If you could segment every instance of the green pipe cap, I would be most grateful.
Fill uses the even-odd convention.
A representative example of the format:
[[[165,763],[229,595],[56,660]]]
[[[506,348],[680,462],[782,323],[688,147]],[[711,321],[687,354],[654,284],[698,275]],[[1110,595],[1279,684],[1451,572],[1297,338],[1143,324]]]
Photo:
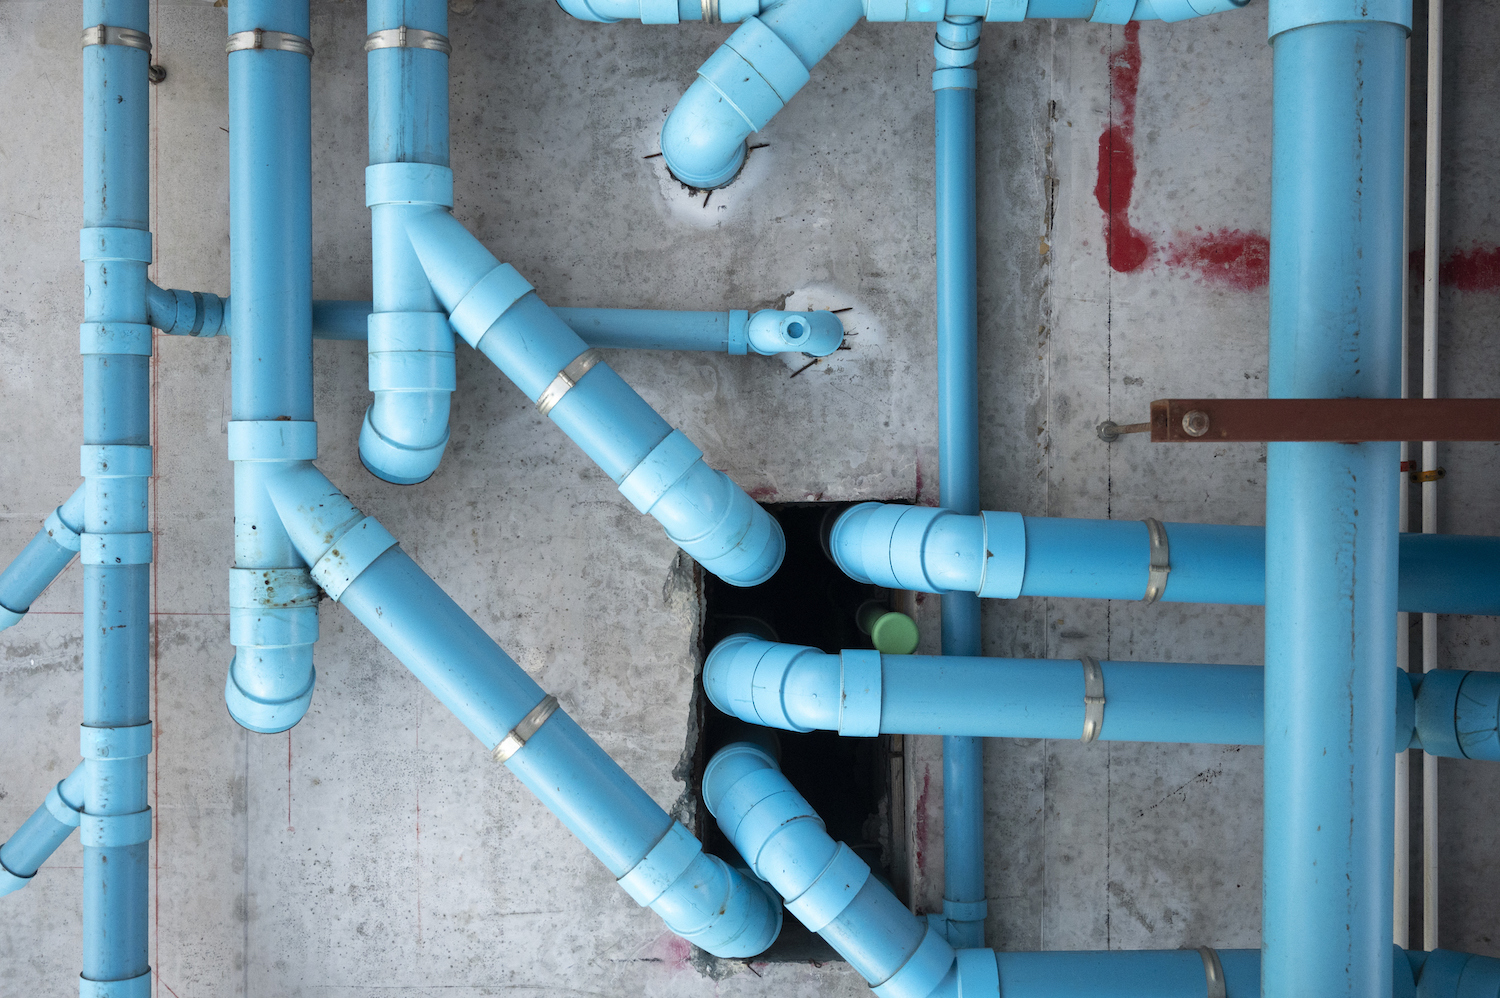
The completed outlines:
[[[912,618],[901,612],[889,611],[879,616],[870,628],[870,636],[875,649],[884,654],[905,655],[913,653],[917,647],[920,635],[918,627]]]

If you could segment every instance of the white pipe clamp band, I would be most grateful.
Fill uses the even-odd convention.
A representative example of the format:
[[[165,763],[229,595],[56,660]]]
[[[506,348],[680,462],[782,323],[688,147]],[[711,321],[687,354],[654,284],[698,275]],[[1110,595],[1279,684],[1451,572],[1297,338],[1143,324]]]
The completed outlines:
[[[400,48],[427,49],[449,55],[452,51],[451,43],[447,37],[435,32],[403,26],[378,31],[368,34],[363,48],[367,53],[379,49]]]
[[[588,348],[563,368],[543,391],[535,403],[538,412],[544,416],[548,415],[558,402],[595,366],[604,360],[602,354],[596,348]]]
[[[492,753],[492,758],[497,762],[504,763],[517,753],[551,716],[558,709],[558,700],[549,693],[498,743]]]
[[[1170,562],[1168,537],[1161,522],[1153,518],[1147,518],[1143,520],[1147,528],[1150,542],[1149,567],[1148,580],[1143,602],[1153,603],[1159,600],[1164,593],[1171,567]]]
[[[1084,703],[1085,709],[1083,730],[1081,741],[1086,743],[1096,741],[1100,733],[1104,719],[1106,701],[1103,674],[1098,660],[1090,656],[1082,656],[1080,661],[1083,669],[1085,689]]]
[[[147,51],[151,51],[151,40],[149,34],[134,29],[104,25],[96,25],[83,30],[81,43],[82,47],[109,45],[128,47]]]
[[[1208,947],[1199,947],[1197,951],[1202,959],[1204,965],[1206,980],[1206,998],[1227,998],[1227,986],[1221,961],[1215,949]]]
[[[308,39],[285,32],[256,29],[229,34],[225,49],[226,53],[253,50],[271,50],[291,52],[305,55],[310,58],[314,55],[314,50]]]

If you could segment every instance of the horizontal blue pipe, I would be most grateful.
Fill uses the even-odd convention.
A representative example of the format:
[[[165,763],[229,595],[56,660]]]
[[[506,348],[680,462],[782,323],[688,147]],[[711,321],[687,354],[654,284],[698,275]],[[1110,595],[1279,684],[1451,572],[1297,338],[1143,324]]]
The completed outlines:
[[[41,529],[0,575],[0,630],[10,627],[21,619],[34,601],[67,566],[80,549],[80,536],[84,530],[85,486],[80,486],[66,502],[46,518]]]
[[[84,809],[85,766],[81,761],[70,775],[54,787],[45,800],[9,840],[0,845],[0,896],[13,892],[29,883],[41,866],[79,825],[80,815]]]
[[[267,486],[287,529],[320,584],[370,630],[487,748],[494,749],[543,698],[543,691],[395,542],[373,519],[366,518],[309,462],[288,467]],[[748,958],[770,945],[780,928],[779,912],[767,893],[717,858],[703,855],[699,843],[659,807],[565,712],[558,710],[505,762],[508,767],[609,870],[632,896],[661,915],[671,930],[718,956]]]
[[[1009,513],[986,513],[974,518],[931,507],[861,503],[844,512],[834,525],[829,548],[843,572],[860,581],[925,592],[982,591],[980,595],[1140,600],[1149,578],[1150,546],[1148,529],[1142,521],[1032,517]],[[1409,534],[1399,537],[1398,607],[1409,612],[1500,614],[1500,537]],[[1265,596],[1265,531],[1263,527],[1164,523],[1171,565],[1162,602],[1261,605]]]
[[[1064,739],[1081,737],[1085,718],[1083,670],[1078,660],[1015,659],[954,656],[887,655],[856,649],[834,655],[804,646],[770,642],[742,634],[723,639],[709,654],[702,673],[705,690],[718,709],[753,724],[793,731],[828,730],[857,735],[891,734]],[[1106,702],[1099,740],[1228,744],[1264,744],[1264,670],[1259,666],[1101,661]],[[1443,757],[1500,760],[1500,673],[1443,670],[1411,675],[1393,669],[1396,686],[1395,750],[1417,747]]]
[[[862,0],[863,14],[872,21],[941,21],[944,17],[971,16],[996,21],[1048,18],[1086,19],[1106,23],[1123,23],[1128,20],[1162,19],[1176,21],[1244,7],[1249,0],[1089,0],[1031,0],[1027,3],[1004,3],[993,0],[949,0],[945,3],[902,0]],[[703,20],[703,4],[698,0],[558,0],[559,7],[576,18],[599,22],[638,20],[650,24],[671,24]],[[770,0],[718,0],[718,21],[733,24],[775,6]]]
[[[616,484],[637,509],[658,519],[670,539],[714,575],[735,586],[754,586],[768,579],[781,564],[786,544],[780,526],[723,472],[707,467],[699,450],[679,431],[675,431],[611,368],[600,360],[579,375],[575,384],[562,376],[570,365],[585,360],[586,344],[546,305],[514,268],[501,263],[447,211],[430,210],[408,216],[406,232],[458,334],[496,364],[528,398],[538,402],[546,391],[558,391],[548,415]]]
[[[844,333],[841,321],[832,311],[703,311],[585,308],[553,308],[554,312],[591,347],[716,352],[734,355],[796,353],[818,356],[830,355],[842,345]],[[151,284],[151,324],[167,334],[206,337],[230,335],[226,300],[212,294],[160,289]],[[312,305],[313,337],[319,339],[367,341],[369,318],[375,309],[372,301],[315,300]]]

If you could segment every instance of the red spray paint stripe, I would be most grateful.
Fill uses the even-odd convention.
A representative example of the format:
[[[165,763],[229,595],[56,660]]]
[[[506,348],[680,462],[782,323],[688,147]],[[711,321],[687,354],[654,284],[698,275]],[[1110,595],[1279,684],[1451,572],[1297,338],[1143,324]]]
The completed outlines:
[[[1465,292],[1480,292],[1500,289],[1500,247],[1489,247],[1473,246],[1468,249],[1455,252],[1442,262],[1439,269],[1440,284]]]
[[[1110,124],[1100,137],[1098,145],[1098,177],[1094,194],[1105,215],[1104,235],[1110,267],[1119,272],[1133,272],[1144,266],[1154,249],[1151,240],[1130,224],[1129,211],[1136,171],[1133,141],[1136,107],[1142,59],[1139,38],[1140,22],[1130,22],[1124,28],[1125,46],[1110,55],[1111,115]]]
[[[1269,238],[1262,233],[1223,228],[1217,231],[1188,236],[1171,245],[1166,261],[1171,266],[1195,271],[1209,283],[1241,291],[1252,291],[1265,287],[1269,280]]]

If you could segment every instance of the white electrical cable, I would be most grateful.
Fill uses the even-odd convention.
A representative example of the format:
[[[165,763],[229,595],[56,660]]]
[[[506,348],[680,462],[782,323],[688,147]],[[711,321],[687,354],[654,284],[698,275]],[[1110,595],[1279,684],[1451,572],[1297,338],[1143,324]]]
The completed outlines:
[[[1440,200],[1442,108],[1443,0],[1428,0],[1428,42],[1423,327],[1423,398],[1437,398],[1438,281],[1440,244]],[[1423,948],[1429,951],[1439,948],[1438,807],[1437,757],[1423,754]],[[1422,643],[1422,664],[1424,673],[1437,669],[1437,633],[1436,614],[1423,614]],[[1436,481],[1422,481],[1422,533],[1437,533]],[[1437,467],[1437,444],[1429,441],[1422,444],[1422,471],[1434,471]]]

